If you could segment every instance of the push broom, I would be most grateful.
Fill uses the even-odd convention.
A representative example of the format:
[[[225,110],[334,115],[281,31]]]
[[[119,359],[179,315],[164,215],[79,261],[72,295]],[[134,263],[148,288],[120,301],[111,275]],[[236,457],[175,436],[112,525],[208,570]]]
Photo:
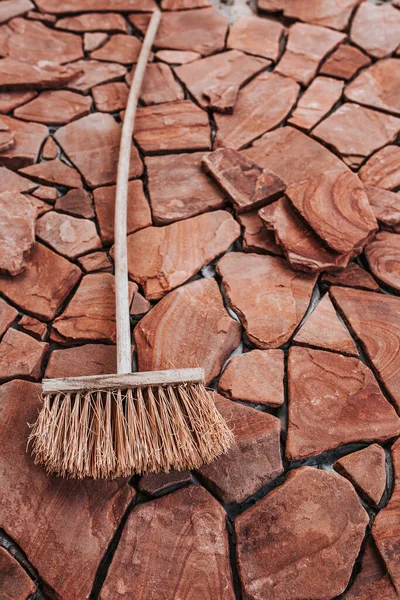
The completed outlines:
[[[117,179],[115,211],[115,266],[117,374],[43,380],[43,405],[30,436],[36,464],[41,464],[50,473],[66,477],[114,478],[139,473],[191,469],[211,461],[226,451],[232,440],[232,433],[216,408],[212,398],[205,388],[203,369],[198,368],[132,373],[127,254],[127,199],[130,157],[136,109],[147,62],[160,19],[160,13],[157,9],[153,14],[143,43],[130,91],[122,130]]]

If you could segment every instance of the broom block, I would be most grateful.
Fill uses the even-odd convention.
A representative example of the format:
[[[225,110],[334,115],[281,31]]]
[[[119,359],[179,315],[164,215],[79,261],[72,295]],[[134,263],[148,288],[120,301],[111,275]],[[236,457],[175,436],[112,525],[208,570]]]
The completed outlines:
[[[60,392],[76,392],[97,391],[114,389],[125,389],[137,387],[155,386],[176,385],[187,383],[204,383],[204,370],[201,368],[188,368],[184,369],[169,370],[103,375],[64,378],[48,379],[43,380],[42,385],[42,390],[44,394],[48,394]]]

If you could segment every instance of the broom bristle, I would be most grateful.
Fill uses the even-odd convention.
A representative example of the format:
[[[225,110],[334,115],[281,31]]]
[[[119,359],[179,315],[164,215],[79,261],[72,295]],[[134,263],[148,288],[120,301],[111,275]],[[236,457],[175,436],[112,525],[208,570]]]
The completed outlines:
[[[210,462],[227,451],[233,440],[233,434],[218,411],[210,394],[202,383],[187,383],[178,385],[138,387],[133,389],[43,394],[43,406],[29,438],[35,458],[35,463],[44,466],[48,472],[64,477],[81,478],[113,478],[148,472],[166,472],[172,469],[187,470],[199,468],[202,464]]]

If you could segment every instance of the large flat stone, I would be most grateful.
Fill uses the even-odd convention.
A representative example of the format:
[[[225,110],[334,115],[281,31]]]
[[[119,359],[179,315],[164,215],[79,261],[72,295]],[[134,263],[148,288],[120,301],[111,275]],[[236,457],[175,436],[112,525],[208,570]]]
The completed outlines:
[[[37,214],[36,208],[32,204],[26,197],[19,193],[10,191],[11,192],[4,192],[0,194],[0,245],[1,249],[0,258],[0,273],[13,276],[17,275],[25,270],[30,255],[35,242],[35,222]]]
[[[58,198],[57,199],[54,208],[70,215],[75,216],[82,217],[86,219],[90,219],[94,217],[94,212],[91,197],[87,191],[83,189],[71,189],[64,195]]]
[[[285,30],[284,26],[276,21],[268,19],[256,17],[238,17],[230,27],[229,35],[227,41],[227,47],[233,49],[240,50],[246,53],[267,58],[275,62],[280,55],[280,43]]]
[[[381,282],[386,285],[395,290],[400,291],[400,236],[397,234],[384,231],[378,233],[374,239],[365,247],[365,255],[371,271],[374,276]]]
[[[26,178],[3,166],[4,167],[0,167],[0,193],[9,191],[18,192],[31,192],[36,189],[39,185]]]
[[[0,338],[4,334],[16,318],[19,312],[13,307],[7,303],[0,297]]]
[[[0,113],[5,114],[22,105],[28,102],[37,96],[37,92],[32,90],[33,91],[8,91],[10,92],[3,91],[0,95]]]
[[[361,0],[283,0],[284,15],[290,18],[340,30],[346,29],[353,11],[355,7],[359,4]]]
[[[342,94],[344,83],[336,79],[325,77],[317,77],[310,85],[300,99],[291,117],[289,118],[288,123],[308,131],[312,129],[333,107],[338,101]]]
[[[341,44],[325,61],[319,71],[322,74],[346,80],[350,79],[362,68],[371,64],[371,59],[356,47],[345,44]]]
[[[36,233],[39,239],[47,244],[58,253],[68,258],[73,259],[88,252],[101,248],[101,240],[97,233],[94,222],[88,219],[78,218],[53,211],[50,211],[38,219],[36,226]]]
[[[35,8],[34,4],[29,0],[5,0],[0,7],[0,23],[3,23],[15,17],[22,15]]]
[[[74,63],[75,68],[79,71],[79,74],[65,86],[70,89],[87,95],[93,87],[102,84],[115,81],[127,74],[127,68],[120,64],[109,62],[109,63],[93,60],[82,60]]]
[[[24,168],[19,171],[22,173],[41,183],[55,185],[61,185],[70,188],[79,188],[83,187],[83,182],[78,172],[73,168],[56,158],[52,160],[38,163]]]
[[[346,88],[345,95],[348,100],[364,105],[382,110],[398,115],[400,115],[400,59],[391,58],[377,62],[364,71],[353,81]]]
[[[80,66],[76,63],[72,66],[66,66],[60,65],[46,61],[41,67],[38,63],[34,65],[11,58],[4,58],[0,60],[0,91],[11,93],[20,93],[33,90],[47,88],[53,88],[66,83],[75,78],[80,71]],[[10,103],[9,98],[6,103]]]
[[[376,506],[380,503],[386,486],[386,475],[385,452],[381,446],[377,444],[372,444],[366,448],[340,458],[334,465],[334,469],[351,482],[364,500]]]
[[[129,87],[123,82],[112,82],[96,86],[92,89],[92,93],[97,112],[98,111],[103,112],[116,112],[125,109],[129,93]]]
[[[165,491],[173,487],[193,482],[190,472],[186,471],[171,471],[167,473],[162,472],[160,473],[147,473],[141,477],[138,486],[140,491],[150,495],[155,495]]]
[[[39,342],[29,335],[15,329],[9,328],[3,337],[0,343],[0,381],[18,377],[26,377],[37,380],[41,377],[41,367],[45,354],[49,348],[48,344]]]
[[[116,32],[127,33],[127,22],[121,14],[111,12],[105,13],[99,13],[91,12],[78,15],[70,16],[58,19],[56,23],[56,28],[72,31],[80,33],[85,32]]]
[[[139,39],[133,36],[128,36],[124,34],[113,34],[105,44],[91,53],[89,57],[96,60],[119,63],[125,65],[129,65],[137,62],[141,47],[141,43]]]
[[[379,291],[379,286],[371,275],[357,264],[353,262],[348,265],[343,271],[332,273],[328,272],[323,274],[321,278],[321,283],[338,286],[359,288],[362,289],[375,291]]]
[[[359,172],[360,178],[365,185],[377,186],[381,188],[390,190],[400,186],[400,147],[395,145],[387,145],[372,156],[361,168]]]
[[[45,378],[52,379],[50,378],[72,377],[98,375],[116,373],[116,346],[112,345],[94,344],[86,344],[81,346],[66,349],[54,350],[51,353],[46,367]]]
[[[14,135],[14,145],[10,149],[0,152],[0,165],[9,167],[11,169],[17,169],[31,165],[37,161],[39,151],[44,140],[48,134],[47,127],[41,124],[24,122],[2,114],[1,119],[2,125],[7,126]]]
[[[70,91],[64,90],[51,90],[42,92],[38,97],[25,104],[14,111],[14,116],[23,120],[36,122],[53,125],[62,125],[71,121],[89,114],[92,103],[92,99]]]
[[[395,50],[399,44],[400,13],[394,7],[387,3],[380,5],[362,2],[360,5],[353,19],[350,32],[350,37],[351,41],[375,58],[381,58],[389,55]]]
[[[0,571],[1,575],[0,588],[0,596],[5,600],[26,600],[27,597],[32,595],[36,590],[36,586],[22,567],[12,555],[7,552],[2,546],[0,549]],[[7,0],[4,4],[8,4]]]

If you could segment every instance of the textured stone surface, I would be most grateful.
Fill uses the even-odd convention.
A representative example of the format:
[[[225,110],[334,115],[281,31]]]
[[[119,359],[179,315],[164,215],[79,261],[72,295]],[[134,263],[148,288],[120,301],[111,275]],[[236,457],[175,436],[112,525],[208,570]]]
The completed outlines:
[[[23,168],[20,172],[41,183],[48,184],[55,184],[62,185],[66,187],[79,188],[83,186],[82,180],[79,174],[76,170],[58,159],[39,163]]]
[[[307,89],[300,99],[294,112],[288,121],[292,125],[296,126],[307,131],[311,130],[334,106],[341,96],[344,84],[336,79],[325,77],[317,77]]]
[[[78,263],[86,273],[101,271],[112,272],[113,268],[110,260],[106,252],[94,252],[78,258]]]
[[[116,347],[112,345],[92,344],[86,344],[78,347],[58,350],[53,350],[50,355],[45,372],[45,377],[51,379],[51,378],[85,376],[116,373]]]
[[[54,204],[58,197],[58,191],[55,187],[51,187],[44,185],[45,186],[40,186],[32,192],[32,196],[41,200],[43,200],[49,203]],[[74,175],[74,173],[71,174]]]
[[[85,189],[73,189],[68,191],[65,195],[57,199],[55,205],[55,209],[72,215],[89,219],[94,217],[94,212],[90,195]]]
[[[216,394],[215,399],[217,408],[234,432],[234,443],[228,452],[211,463],[202,467],[198,472],[199,476],[217,496],[225,503],[243,502],[246,498],[254,493],[261,487],[269,483],[282,473],[283,469],[280,452],[280,437],[281,423],[276,417],[233,402]]]
[[[141,47],[141,43],[139,39],[133,36],[127,36],[123,34],[116,34],[111,36],[105,44],[91,53],[90,57],[93,59],[103,61],[119,63],[126,65],[136,63],[138,58]]]
[[[48,476],[44,470],[34,465],[31,457],[26,451],[26,443],[29,432],[28,424],[35,421],[40,404],[40,385],[22,381],[13,381],[0,387],[1,464],[0,481],[1,488],[8,491],[2,500],[0,511],[0,524],[22,549],[45,581],[45,588],[49,594],[68,600],[89,596],[98,566],[130,501],[135,491],[122,480],[110,481],[74,481]]]
[[[290,460],[299,460],[322,453],[351,442],[383,442],[400,434],[400,420],[391,404],[384,397],[371,371],[357,358],[346,357],[335,353],[292,346],[289,353],[288,373],[289,395],[288,429],[286,447],[286,457]]]
[[[4,192],[0,194],[0,245],[1,249],[0,258],[0,273],[6,274],[14,276],[24,271],[31,252],[35,242],[35,221],[37,212],[35,208],[27,198],[17,192]]]
[[[99,113],[93,113],[58,129],[54,136],[71,161],[81,173],[86,183],[91,187],[96,187],[115,183],[121,131],[120,127],[111,115]],[[129,178],[141,176],[143,167],[136,148],[132,147],[129,174]]]
[[[82,33],[83,32],[116,32],[127,33],[127,25],[123,16],[117,13],[99,13],[91,12],[84,14],[76,15],[62,18],[57,20],[56,28]]]
[[[377,62],[364,71],[346,88],[345,95],[348,100],[395,114],[400,116],[400,59],[389,58],[389,59]]]
[[[282,350],[253,350],[233,357],[221,375],[218,385],[218,391],[231,399],[244,401],[253,404],[258,404],[277,407],[284,403],[284,389],[283,385],[284,373],[284,354]]]
[[[316,275],[294,272],[282,258],[252,254],[230,253],[223,257],[217,264],[217,271],[221,277],[225,292],[232,308],[238,315],[251,342],[261,349],[277,348],[289,339],[308,307],[316,279]],[[269,293],[264,293],[267,287]]]
[[[155,224],[162,225],[178,220],[189,218],[210,210],[222,208],[225,203],[225,195],[219,188],[202,170],[202,164],[203,152],[189,153],[150,157],[146,157],[145,162],[147,169],[149,194],[153,219]]]
[[[91,220],[78,218],[53,211],[50,211],[38,219],[36,226],[36,235],[58,253],[71,259],[101,247],[101,241],[97,233],[95,225]]]
[[[1,124],[7,126],[14,133],[14,146],[8,150],[0,152],[0,165],[8,167],[12,169],[18,169],[33,164],[37,159],[40,148],[44,140],[48,133],[47,127],[43,125],[34,123],[28,123],[2,115],[1,120]]]
[[[365,247],[365,255],[372,273],[379,281],[393,289],[400,291],[400,236],[394,233],[384,231],[377,234],[375,238]]]
[[[345,39],[345,35],[335,31],[315,25],[300,23],[295,23],[289,29],[289,34],[286,49],[275,70],[282,75],[292,78],[304,85],[308,85],[314,77],[323,58],[329,53]]]
[[[283,0],[284,16],[307,22],[340,30],[345,29],[348,24],[350,18],[353,10],[359,4],[361,0]]]
[[[0,169],[0,195],[4,192],[10,191],[19,192],[29,192],[34,190],[39,185],[22,176],[12,171],[6,167],[2,166]]]
[[[94,204],[101,237],[103,244],[108,245],[114,243],[114,223],[116,186],[108,186],[94,189]],[[138,230],[149,226],[152,224],[150,208],[143,191],[143,186],[142,182],[137,180],[128,182],[128,201],[127,208],[128,212],[127,221],[127,234],[132,233]]]
[[[334,469],[351,482],[364,500],[375,505],[379,504],[385,491],[386,481],[385,452],[382,447],[377,444],[372,444],[366,448],[340,458],[334,465]]]
[[[2,336],[17,317],[18,311],[7,303],[0,297],[0,337]]]
[[[241,17],[236,19],[230,28],[227,44],[228,48],[239,50],[254,55],[263,57],[276,61],[280,53],[280,42],[285,30],[285,29],[279,22],[267,19],[256,17]]]
[[[33,317],[27,316],[29,315],[25,315],[18,321],[18,328],[22,329],[37,338],[43,341],[47,335],[47,328],[46,324]]]
[[[56,14],[60,14],[79,13],[93,10],[93,0],[66,0],[61,3],[57,0],[38,0],[36,4],[41,11]],[[96,0],[95,9],[100,12],[117,11],[123,12],[132,11],[144,12],[153,10],[155,6],[153,0]]]
[[[300,598],[311,598],[326,599],[334,597],[344,591],[350,578],[355,560],[358,554],[369,519],[367,513],[362,507],[351,484],[339,476],[317,469],[303,467],[290,472],[283,485],[270,492],[265,498],[237,518],[235,524],[238,548],[239,571],[243,589],[248,599],[263,600],[269,597],[275,600],[296,600]]]
[[[210,600],[217,597],[221,600],[231,600],[235,598],[229,564],[229,553],[226,529],[226,514],[218,502],[207,492],[199,486],[188,486],[170,495],[136,507],[130,515],[99,597],[102,600],[113,600],[122,595],[151,600],[174,600],[188,593]],[[176,569],[178,563],[182,568]]]
[[[0,112],[5,114],[22,105],[36,97],[37,92],[33,91],[8,91],[10,92],[3,91],[0,95]]]
[[[176,101],[184,99],[184,92],[181,86],[175,79],[172,70],[167,64],[159,63],[151,63],[147,65],[146,70],[145,78],[143,82],[140,94],[141,101],[146,105],[150,105]],[[135,65],[126,78],[129,85],[131,84],[136,69]]]
[[[161,8],[164,10],[183,10],[195,8],[203,8],[211,6],[209,0],[161,0]]]
[[[18,377],[27,377],[38,380],[41,375],[41,365],[45,354],[48,349],[48,344],[39,342],[29,335],[15,329],[9,328],[3,337],[0,343],[0,380],[5,380]]]
[[[151,305],[149,301],[142,296],[139,292],[136,292],[133,298],[130,308],[130,315],[135,318],[139,317],[147,313],[151,309]]]
[[[0,583],[0,597],[6,600],[24,600],[36,591],[36,586],[22,567],[4,548],[0,548],[0,572],[2,576]],[[9,2],[5,0],[4,4],[8,4]],[[22,3],[17,1],[17,5]],[[15,1],[11,0],[11,4]]]
[[[283,255],[281,247],[276,244],[274,234],[265,228],[263,222],[258,214],[258,209],[250,212],[240,214],[237,218],[243,229],[242,240],[243,252],[267,253],[278,255]]]
[[[151,106],[138,108],[135,122],[134,137],[144,153],[154,153],[170,151],[197,150],[206,150],[210,148],[210,128],[207,114],[189,100],[183,100],[172,103],[167,103]]]
[[[35,8],[34,4],[28,0],[4,0],[0,6],[0,23],[5,22],[15,17],[22,15],[26,13],[30,10]]]
[[[172,289],[185,282],[202,268],[228,249],[231,245],[240,235],[240,229],[238,224],[228,212],[222,211],[216,211],[161,227],[149,227],[128,236],[128,267],[130,278],[143,286],[146,298],[150,300],[160,298]]]
[[[123,82],[112,82],[97,86],[92,89],[92,93],[96,109],[101,112],[115,112],[123,109],[126,107],[129,91],[127,85]]]
[[[335,77],[346,80],[351,78],[362,68],[367,66],[371,63],[371,59],[356,47],[342,44],[328,57],[321,67],[320,72],[322,74]]]
[[[370,185],[379,187],[390,190],[400,186],[400,146],[389,145],[377,152],[362,166],[359,172],[360,179],[363,181],[364,185]]]
[[[396,232],[400,230],[400,195],[378,187],[365,185],[365,189],[373,211],[380,225],[385,228],[390,229]]]
[[[220,148],[211,153],[205,155],[202,161],[203,168],[213,177],[230,198],[237,213],[250,211],[267,203],[282,195],[285,189],[285,184],[276,174],[268,170],[263,169],[240,153],[230,148]]]
[[[301,345],[319,348],[353,356],[358,356],[358,352],[353,340],[339,319],[328,295],[325,295],[308,318],[307,318],[294,338],[294,342]]]
[[[167,473],[148,473],[142,476],[139,482],[139,490],[150,495],[155,495],[175,486],[181,485],[192,482],[191,474],[187,471],[171,471]]]
[[[350,34],[351,41],[375,58],[381,58],[390,54],[396,49],[399,44],[400,12],[387,3],[378,6],[372,3],[364,3],[363,1],[358,9],[352,22]]]
[[[241,327],[225,310],[217,283],[212,279],[200,279],[179,288],[169,294],[145,315],[135,328],[134,335],[137,349],[139,370],[152,370],[201,366],[205,371],[205,378],[208,383],[218,375],[225,361],[234,349],[239,345],[241,337]],[[195,338],[196,344],[192,343]]]
[[[357,288],[375,291],[379,291],[379,286],[370,274],[359,266],[357,263],[350,263],[343,271],[335,273],[324,273],[321,278],[321,283],[323,283],[352,288],[352,287]]]
[[[72,90],[80,92],[87,95],[93,87],[102,84],[114,81],[122,77],[126,74],[127,70],[124,66],[116,63],[109,63],[93,60],[84,60],[74,63],[75,68],[81,73],[65,86]]]
[[[61,125],[87,115],[90,111],[92,103],[92,99],[70,91],[64,90],[55,91],[51,90],[42,92],[38,97],[18,108],[14,112],[15,116],[23,120],[55,125]]]
[[[5,276],[0,276],[0,292],[7,298],[23,310],[45,320],[49,320],[53,318],[56,312],[79,279],[81,272],[79,268],[41,244],[36,242],[24,272],[12,278]]]
[[[201,55],[197,52],[190,51],[168,50],[159,50],[155,55],[158,59],[169,64],[177,65],[186,64],[192,62],[201,58]]]
[[[20,92],[24,90],[30,90],[56,87],[70,81],[75,78],[80,71],[79,64],[75,62],[73,66],[62,66],[55,63],[44,62],[43,67],[37,64],[33,65],[11,58],[4,58],[0,60],[0,90],[10,92]]]
[[[90,52],[96,49],[106,42],[108,38],[107,33],[101,32],[88,32],[84,34],[84,52]]]
[[[54,159],[58,157],[58,153],[59,151],[56,143],[55,142],[53,137],[48,137],[45,142],[42,149],[42,158],[47,160],[50,159]]]

